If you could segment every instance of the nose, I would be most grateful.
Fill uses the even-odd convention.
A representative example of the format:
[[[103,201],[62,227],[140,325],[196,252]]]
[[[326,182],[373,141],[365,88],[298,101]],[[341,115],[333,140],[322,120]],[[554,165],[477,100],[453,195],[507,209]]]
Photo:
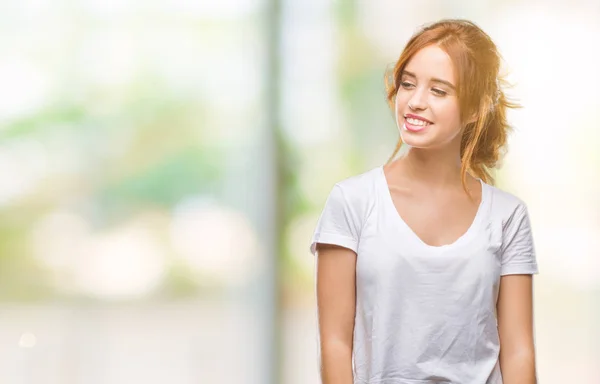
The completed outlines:
[[[425,91],[421,89],[421,90],[418,89],[414,91],[414,92],[411,96],[408,103],[408,107],[412,110],[416,111],[417,110],[423,110],[427,109],[427,103],[426,98]]]

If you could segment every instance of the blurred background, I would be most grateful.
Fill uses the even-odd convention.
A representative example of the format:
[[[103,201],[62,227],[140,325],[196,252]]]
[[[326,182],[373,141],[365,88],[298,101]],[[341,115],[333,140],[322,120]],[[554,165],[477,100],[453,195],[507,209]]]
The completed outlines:
[[[469,18],[479,24],[498,43],[515,87],[508,92],[525,106],[509,116],[515,127],[508,154],[498,175],[498,186],[521,197],[529,205],[541,272],[535,279],[535,313],[539,379],[543,384],[600,384],[600,71],[600,3],[594,0],[548,1],[488,0],[438,1],[194,0],[0,0],[0,384],[195,383],[291,384],[318,383],[314,265],[308,241],[333,183],[384,163],[392,152],[398,134],[385,100],[383,76],[418,25],[445,17]]]

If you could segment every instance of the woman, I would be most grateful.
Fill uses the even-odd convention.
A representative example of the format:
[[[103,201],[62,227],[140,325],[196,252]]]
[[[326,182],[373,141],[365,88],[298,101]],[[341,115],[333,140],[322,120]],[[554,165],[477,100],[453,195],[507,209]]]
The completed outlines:
[[[508,102],[500,86],[500,58],[493,40],[473,23],[461,20],[442,20],[419,31],[409,41],[394,68],[388,87],[388,101],[394,112],[401,137],[388,164],[336,183],[329,196],[313,236],[311,250],[317,256],[317,299],[322,380],[324,384],[376,383],[381,384],[531,384],[536,382],[532,303],[532,275],[538,272],[527,207],[518,197],[494,187],[489,171],[496,165],[507,137],[506,109],[517,106]],[[403,155],[395,159],[402,142],[409,148]]]

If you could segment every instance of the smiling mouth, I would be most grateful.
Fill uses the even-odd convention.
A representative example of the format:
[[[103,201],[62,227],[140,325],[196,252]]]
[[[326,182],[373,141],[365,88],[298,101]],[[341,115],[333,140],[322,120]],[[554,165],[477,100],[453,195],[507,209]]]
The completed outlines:
[[[431,125],[432,123],[425,119],[416,118],[409,115],[406,115],[405,118],[411,125],[418,126],[424,126]]]
[[[414,132],[421,131],[427,127],[433,124],[431,122],[420,119],[419,119],[412,117],[404,116],[405,120],[404,128],[406,130]]]

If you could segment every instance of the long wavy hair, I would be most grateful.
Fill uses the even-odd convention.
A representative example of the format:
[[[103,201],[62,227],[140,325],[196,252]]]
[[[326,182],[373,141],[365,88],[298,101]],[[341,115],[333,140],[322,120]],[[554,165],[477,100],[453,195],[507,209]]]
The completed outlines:
[[[424,47],[434,44],[445,51],[451,59],[456,70],[457,90],[461,120],[461,126],[465,127],[462,134],[460,150],[461,164],[461,177],[463,188],[470,195],[466,186],[466,177],[467,173],[480,178],[485,182],[494,185],[494,179],[490,171],[495,168],[503,156],[508,134],[511,130],[506,118],[507,108],[519,108],[520,105],[507,99],[504,89],[509,85],[500,73],[500,68],[502,59],[493,41],[484,31],[471,21],[456,19],[445,19],[423,27],[414,34],[408,42],[392,70],[387,71],[385,78],[388,103],[393,111],[397,92],[401,82],[401,75],[405,67],[414,54]],[[388,163],[393,160],[402,146],[401,136]]]

